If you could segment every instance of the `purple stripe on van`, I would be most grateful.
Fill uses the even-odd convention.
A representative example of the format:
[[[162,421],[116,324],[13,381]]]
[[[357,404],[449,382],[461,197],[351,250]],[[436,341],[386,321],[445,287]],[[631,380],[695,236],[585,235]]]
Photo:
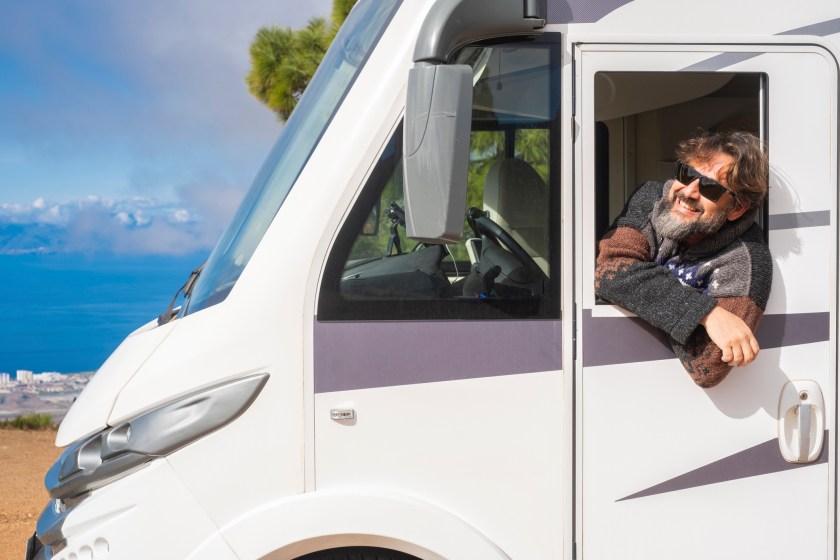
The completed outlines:
[[[674,359],[674,354],[664,333],[637,317],[592,317],[592,310],[583,309],[583,366],[587,367],[669,359]]]
[[[635,317],[592,317],[592,310],[584,309],[583,314],[583,367],[621,364],[668,359],[673,359],[674,355],[664,333]],[[770,314],[764,316],[756,331],[756,336],[762,349],[797,345],[830,340],[830,316],[828,312],[818,313],[786,314]]]
[[[666,481],[617,500],[623,501],[707,485],[756,476],[775,473],[797,468],[826,463],[828,461],[829,431],[826,429],[820,456],[815,462],[801,464],[789,463],[781,455],[778,439],[773,439],[678,476]]]
[[[562,368],[562,322],[553,320],[476,322],[460,321],[431,322],[320,322],[316,319],[314,329],[314,388],[317,393],[498,376],[557,370]]]
[[[830,337],[830,315],[827,311],[822,313],[780,314],[765,315],[760,322],[755,334],[761,348],[774,348],[827,341]]]

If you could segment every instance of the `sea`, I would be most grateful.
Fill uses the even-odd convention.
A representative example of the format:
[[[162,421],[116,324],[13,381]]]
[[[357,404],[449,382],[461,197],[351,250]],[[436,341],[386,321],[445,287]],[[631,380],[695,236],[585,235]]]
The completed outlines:
[[[14,373],[20,369],[38,372],[54,371],[64,373],[95,371],[129,333],[162,313],[175,293],[186,281],[191,271],[207,258],[207,252],[178,256],[141,256],[89,254],[46,254],[0,255],[0,372]]]

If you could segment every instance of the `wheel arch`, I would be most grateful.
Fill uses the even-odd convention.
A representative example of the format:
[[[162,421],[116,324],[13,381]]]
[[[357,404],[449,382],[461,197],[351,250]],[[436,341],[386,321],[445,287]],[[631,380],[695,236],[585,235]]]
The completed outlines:
[[[475,527],[453,513],[433,504],[403,495],[358,490],[314,492],[272,502],[241,517],[221,529],[222,535],[239,557],[272,560],[290,560],[302,555],[332,548],[352,546],[373,546],[411,554],[423,560],[510,560],[506,554]]]

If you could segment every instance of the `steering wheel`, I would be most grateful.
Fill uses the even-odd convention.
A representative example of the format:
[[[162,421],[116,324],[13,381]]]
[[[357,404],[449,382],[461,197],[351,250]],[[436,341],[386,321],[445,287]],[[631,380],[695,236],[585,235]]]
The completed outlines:
[[[475,208],[471,208],[467,210],[468,221],[476,233],[487,238],[498,246],[502,246],[508,250],[528,271],[532,276],[532,281],[536,282],[545,277],[542,270],[536,262],[527,252],[511,235],[495,222],[488,217],[481,211]]]

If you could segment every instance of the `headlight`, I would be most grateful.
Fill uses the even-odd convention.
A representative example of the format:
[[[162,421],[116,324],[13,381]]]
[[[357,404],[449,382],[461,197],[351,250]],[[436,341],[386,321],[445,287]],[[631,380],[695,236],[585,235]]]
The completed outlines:
[[[268,380],[269,374],[262,373],[220,383],[154,409],[114,427],[106,429],[74,444],[65,451],[47,473],[45,483],[50,496],[59,501],[75,498],[120,478],[158,457],[165,456],[226,425],[241,415],[256,398]]]

